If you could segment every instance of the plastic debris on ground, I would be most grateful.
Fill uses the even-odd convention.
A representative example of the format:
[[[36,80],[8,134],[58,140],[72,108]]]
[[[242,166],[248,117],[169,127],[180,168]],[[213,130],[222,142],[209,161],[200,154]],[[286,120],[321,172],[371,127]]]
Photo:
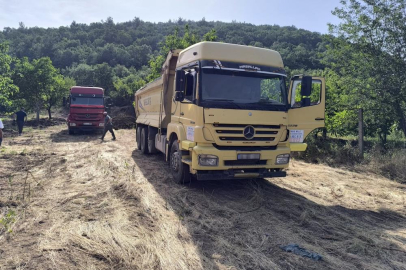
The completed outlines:
[[[322,256],[317,253],[309,251],[303,248],[296,244],[288,244],[290,245],[280,247],[281,249],[287,252],[291,252],[297,255],[310,258],[316,261],[322,260]]]

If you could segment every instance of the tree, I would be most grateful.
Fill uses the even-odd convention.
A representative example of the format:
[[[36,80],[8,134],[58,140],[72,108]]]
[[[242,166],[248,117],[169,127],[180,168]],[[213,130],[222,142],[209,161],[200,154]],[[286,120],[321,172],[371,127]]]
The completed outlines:
[[[343,22],[336,26],[330,25],[330,31],[337,37],[329,37],[330,45],[327,52],[327,61],[332,70],[337,73],[341,81],[340,86],[344,94],[351,97],[348,101],[348,106],[354,108],[364,108],[367,113],[366,118],[370,125],[367,129],[375,131],[380,137],[382,141],[386,142],[386,137],[390,132],[394,120],[406,136],[406,118],[405,114],[406,106],[406,12],[405,14],[406,4],[404,0],[350,0],[341,2],[343,7],[335,9],[333,14],[339,17]]]
[[[36,120],[39,122],[40,111],[51,98],[54,93],[57,84],[57,80],[59,73],[56,68],[52,65],[52,61],[47,57],[35,59],[30,63],[27,58],[23,58],[22,60],[18,61],[15,67],[13,77],[16,84],[20,89],[20,97],[25,99],[27,106],[36,112]]]
[[[11,72],[10,65],[12,62],[12,58],[7,54],[8,50],[8,45],[0,43],[0,111],[10,111],[12,104],[12,96],[18,92],[18,87],[13,84],[13,80],[11,78]]]
[[[76,85],[76,84],[75,80],[69,77],[62,77],[64,76],[58,74],[54,79],[55,80],[53,86],[52,85],[53,90],[48,92],[45,99],[45,107],[48,112],[49,119],[53,118],[52,117],[51,112],[52,107],[53,107],[61,103],[62,103],[63,97],[67,96],[71,87]]]
[[[183,37],[179,37],[179,31],[177,27],[173,34],[169,35],[165,38],[165,42],[162,43],[159,55],[155,58],[150,60],[150,64],[151,72],[147,79],[148,81],[152,81],[160,76],[163,63],[164,63],[168,54],[171,50],[178,49],[184,49],[200,41],[194,33],[191,33],[189,25],[185,24],[185,32]],[[211,31],[204,35],[204,39],[210,40],[214,40],[217,38],[215,34],[215,30],[211,30]],[[178,22],[183,19],[179,18]]]

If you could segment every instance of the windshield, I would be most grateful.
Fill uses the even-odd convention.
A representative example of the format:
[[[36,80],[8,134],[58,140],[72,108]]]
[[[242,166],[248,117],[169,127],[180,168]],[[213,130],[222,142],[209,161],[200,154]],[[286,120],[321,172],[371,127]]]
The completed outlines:
[[[71,97],[71,104],[74,105],[104,105],[102,97]]]
[[[223,102],[234,103],[240,107],[250,109],[262,109],[266,110],[274,107],[285,108],[287,103],[286,100],[286,94],[285,77],[281,75],[276,75],[263,73],[218,69],[203,69],[202,80],[202,94],[201,98],[202,102]]]

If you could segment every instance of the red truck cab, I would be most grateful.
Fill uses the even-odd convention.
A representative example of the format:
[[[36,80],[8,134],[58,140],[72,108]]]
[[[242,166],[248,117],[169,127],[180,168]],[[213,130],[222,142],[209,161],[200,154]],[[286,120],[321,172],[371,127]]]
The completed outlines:
[[[75,131],[79,131],[100,130],[104,128],[104,117],[103,112],[106,110],[105,105],[104,88],[94,87],[73,86],[70,90],[70,94],[68,100],[69,110],[69,114],[67,120],[69,134],[73,135]]]

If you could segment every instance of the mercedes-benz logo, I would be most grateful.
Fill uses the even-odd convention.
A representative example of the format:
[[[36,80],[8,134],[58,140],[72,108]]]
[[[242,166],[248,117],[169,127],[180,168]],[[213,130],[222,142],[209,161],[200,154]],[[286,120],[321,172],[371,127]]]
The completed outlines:
[[[86,114],[85,117],[88,118],[91,116],[88,114]]]
[[[243,134],[246,139],[250,140],[254,137],[255,133],[255,130],[253,126],[246,126],[244,129]]]

